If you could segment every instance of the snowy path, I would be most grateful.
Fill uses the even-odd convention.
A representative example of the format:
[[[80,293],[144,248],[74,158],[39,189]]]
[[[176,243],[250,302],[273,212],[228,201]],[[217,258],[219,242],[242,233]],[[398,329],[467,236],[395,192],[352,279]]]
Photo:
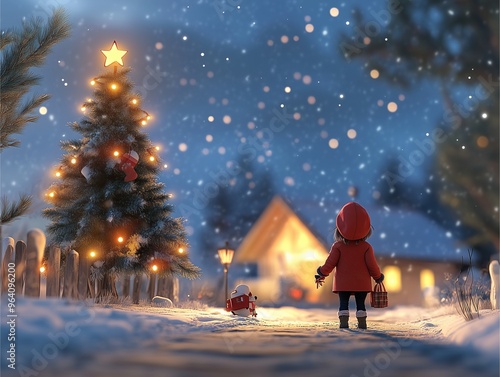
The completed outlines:
[[[334,310],[315,309],[311,310],[289,308],[271,309],[260,308],[258,320],[231,316],[218,309],[199,310],[144,308],[139,313],[138,308],[84,308],[75,320],[75,306],[59,306],[56,316],[50,305],[37,305],[37,315],[26,312],[22,315],[30,318],[32,326],[19,322],[18,369],[13,372],[7,369],[2,358],[2,372],[9,376],[64,376],[73,377],[104,376],[115,377],[148,376],[184,377],[205,376],[210,377],[239,376],[265,377],[270,376],[323,376],[372,377],[383,376],[468,377],[472,376],[499,377],[498,359],[470,348],[451,344],[443,339],[435,325],[428,321],[402,321],[397,318],[405,315],[395,311],[392,316],[380,315],[380,311],[369,319],[369,330],[339,329]],[[38,353],[46,356],[46,365],[32,358]],[[60,345],[59,352],[51,354],[47,344]],[[73,325],[69,333],[65,327],[69,323]],[[351,327],[355,327],[355,318],[351,318]],[[31,343],[28,348],[22,338]],[[70,336],[61,335],[66,331]]]

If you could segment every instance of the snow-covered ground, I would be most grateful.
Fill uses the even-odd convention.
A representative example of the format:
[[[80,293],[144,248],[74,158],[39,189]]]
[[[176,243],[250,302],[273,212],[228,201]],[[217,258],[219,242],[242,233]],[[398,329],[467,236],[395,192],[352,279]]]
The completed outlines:
[[[349,377],[408,376],[499,376],[499,311],[484,310],[480,318],[466,323],[451,307],[430,310],[413,307],[369,310],[368,330],[355,329],[355,318],[351,316],[351,329],[338,329],[336,309],[258,308],[258,318],[236,317],[218,308],[162,308],[129,305],[103,306],[54,299],[40,300],[21,298],[16,303],[16,317],[10,317],[4,299],[2,307],[1,336],[1,375],[38,376],[157,376],[180,377],[205,376],[345,376]],[[15,341],[8,341],[9,334],[15,336]]]

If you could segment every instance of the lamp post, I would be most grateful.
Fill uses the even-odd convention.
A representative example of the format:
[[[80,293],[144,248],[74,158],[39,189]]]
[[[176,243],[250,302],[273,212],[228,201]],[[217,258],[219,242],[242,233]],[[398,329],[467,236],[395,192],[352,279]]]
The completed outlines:
[[[232,261],[234,253],[234,250],[229,248],[229,245],[227,241],[224,248],[220,248],[218,249],[218,253],[220,260],[221,263],[224,267],[224,283],[225,299],[224,306],[227,301],[228,297],[228,268]]]

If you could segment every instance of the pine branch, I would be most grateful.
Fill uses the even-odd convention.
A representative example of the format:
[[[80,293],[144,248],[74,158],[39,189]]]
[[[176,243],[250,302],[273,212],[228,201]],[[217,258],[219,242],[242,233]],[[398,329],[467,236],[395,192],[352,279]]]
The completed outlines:
[[[19,145],[19,141],[12,137],[13,134],[20,134],[26,125],[37,120],[38,116],[33,111],[49,98],[47,94],[36,95],[26,102],[22,103],[24,97],[32,87],[40,81],[41,77],[30,72],[30,68],[42,66],[52,47],[63,39],[69,36],[70,27],[63,9],[59,7],[51,16],[44,25],[41,19],[33,19],[25,23],[20,31],[8,31],[0,37],[0,48],[2,52],[2,57],[0,71],[0,113],[1,117],[0,132],[0,153],[5,148]]]
[[[28,195],[22,194],[24,195],[20,195],[19,202],[9,203],[6,197],[2,197],[1,202],[1,216],[0,225],[4,225],[11,222],[17,218],[25,214],[29,208],[32,202],[32,197]]]

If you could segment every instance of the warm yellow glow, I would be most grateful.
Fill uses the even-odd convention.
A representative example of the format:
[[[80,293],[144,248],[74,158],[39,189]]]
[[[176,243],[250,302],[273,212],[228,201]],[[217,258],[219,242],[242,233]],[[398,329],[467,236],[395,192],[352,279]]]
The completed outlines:
[[[72,164],[76,164],[77,160],[76,158],[72,158],[71,161]]]
[[[81,109],[82,113],[83,112],[86,110],[85,106],[82,106]]]
[[[157,146],[154,148],[158,151],[161,149],[159,148],[161,147]]]
[[[330,15],[333,17],[337,17],[339,14],[339,9],[335,7],[332,7],[330,10]]]
[[[389,102],[387,105],[387,107],[388,111],[393,113],[397,111],[398,107],[398,105],[394,102]]]
[[[348,138],[352,139],[356,138],[357,134],[356,130],[352,129],[349,129],[347,133]]]
[[[179,248],[178,252],[179,250],[179,253],[183,254],[181,253],[184,253],[184,249],[183,248]]]
[[[96,252],[94,251],[90,251],[89,255],[92,259],[93,258],[96,256]]]
[[[488,146],[489,142],[488,138],[484,136],[479,136],[476,141],[478,147],[482,148],[486,148]]]
[[[234,250],[230,249],[226,247],[227,248],[222,248],[218,249],[218,253],[220,260],[223,265],[228,264],[230,264],[232,261],[234,253]]]
[[[120,244],[121,243],[124,241],[124,238],[120,236],[119,236],[117,240]]]
[[[435,284],[435,280],[433,271],[429,269],[423,269],[420,273],[420,286],[422,290],[426,289],[427,288],[433,288]]]
[[[158,269],[158,266],[156,265],[152,265],[152,267],[151,267],[154,272],[155,270],[155,273]]]
[[[320,259],[318,251],[313,249],[307,249],[309,250],[305,250],[302,256],[302,260],[307,261],[316,261],[320,262]]]
[[[95,80],[91,80],[90,85],[94,86],[96,83],[96,81]]]
[[[392,265],[390,265],[383,268],[383,273],[385,277],[384,280],[384,284],[388,292],[397,292],[401,291],[402,287],[401,276],[401,271],[399,267]]]
[[[49,197],[53,198],[55,196],[55,192],[53,191],[48,194],[49,196]]]
[[[56,177],[60,177],[61,176],[61,172],[59,170],[57,171],[56,171],[55,175]]]
[[[146,119],[149,120],[151,119],[151,116],[149,115],[147,115]]]
[[[132,104],[136,105],[138,103],[137,99],[132,99],[132,102],[131,100]]]
[[[153,162],[154,160],[155,162],[155,157],[154,156],[150,156],[149,159],[149,160]]]
[[[44,273],[46,269],[44,268],[46,267],[42,266],[40,268],[40,273]]]
[[[114,151],[113,154],[115,157],[119,156],[119,151]]]
[[[337,139],[333,138],[329,140],[329,146],[331,149],[335,149],[338,148],[339,144],[339,141]]]
[[[112,90],[116,90],[117,89],[117,85],[113,83],[111,86],[111,88]]]
[[[146,120],[142,120],[141,123],[141,125],[145,126],[147,124]]]
[[[374,69],[373,68],[370,72],[370,77],[374,79],[377,79],[378,78],[380,74],[378,70]]]
[[[287,86],[284,88],[285,93],[290,93],[291,91],[291,87]]]
[[[48,114],[47,113],[47,108],[45,106],[41,106],[39,109],[39,113],[42,115]]]
[[[106,59],[104,65],[106,67],[114,63],[118,63],[119,65],[123,66],[123,62],[122,57],[128,52],[125,50],[120,50],[117,48],[117,44],[115,40],[110,50],[101,50],[101,52],[105,55]]]

